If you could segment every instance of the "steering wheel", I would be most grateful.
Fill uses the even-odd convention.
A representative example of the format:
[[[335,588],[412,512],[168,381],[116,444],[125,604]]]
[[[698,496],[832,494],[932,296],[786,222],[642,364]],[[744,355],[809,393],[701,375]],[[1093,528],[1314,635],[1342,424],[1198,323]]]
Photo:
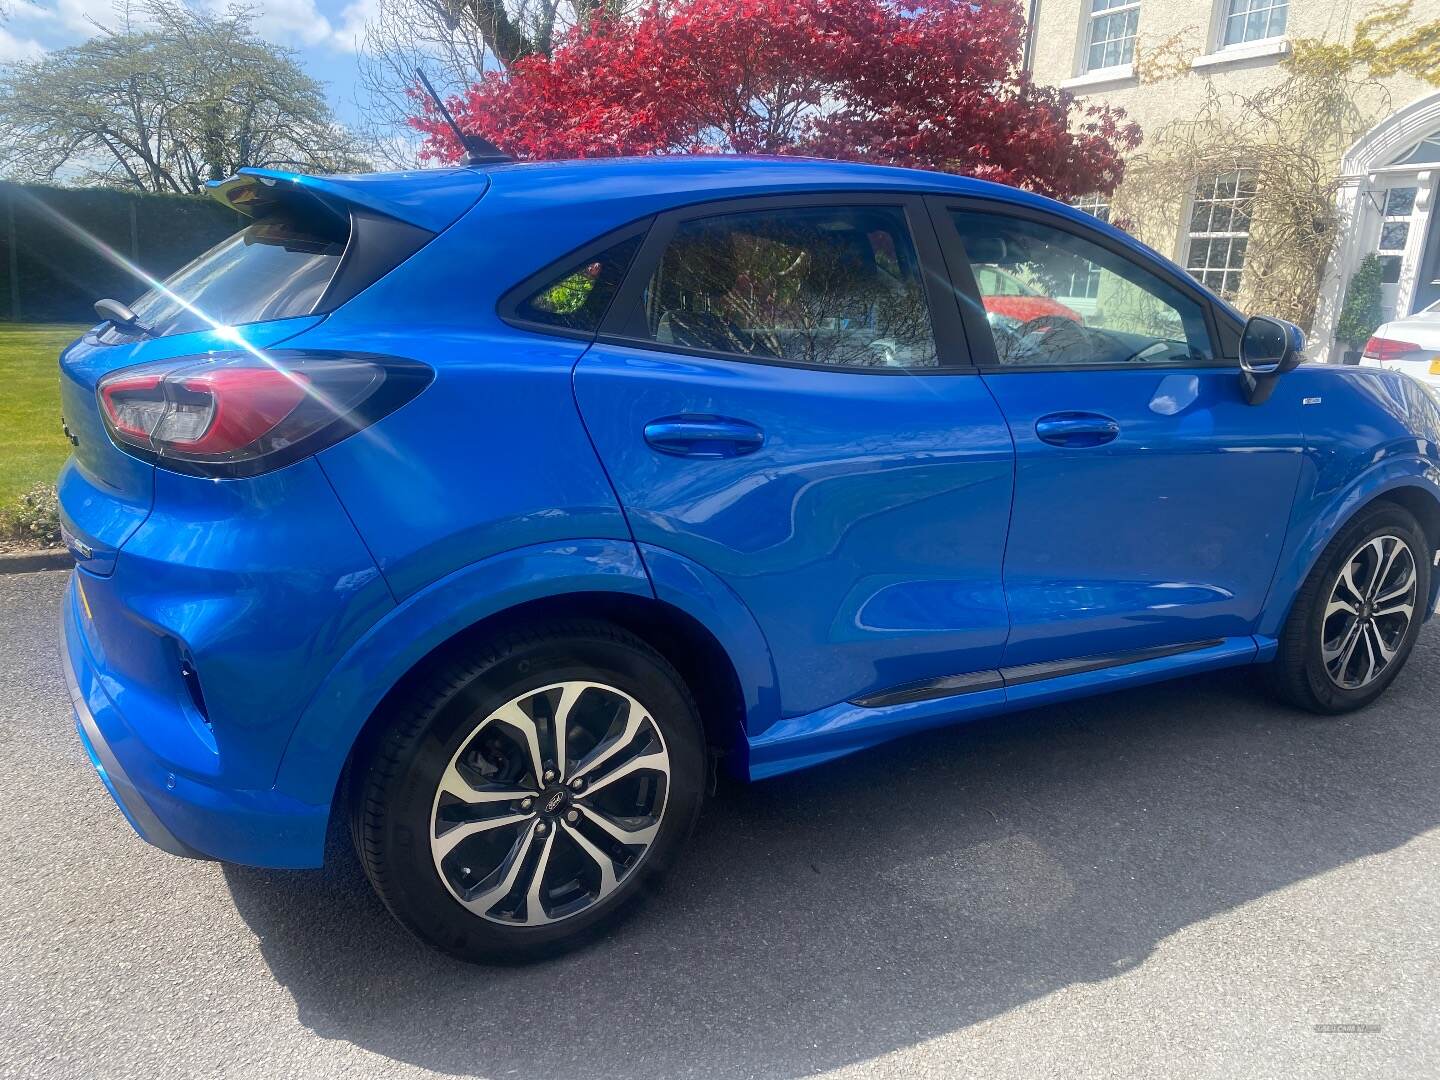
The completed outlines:
[[[1074,320],[1066,317],[1052,314],[1040,316],[1026,321],[1013,330],[1016,337],[1022,338],[1034,333],[1053,331],[1073,330],[1078,331],[1083,329],[1082,325]]]

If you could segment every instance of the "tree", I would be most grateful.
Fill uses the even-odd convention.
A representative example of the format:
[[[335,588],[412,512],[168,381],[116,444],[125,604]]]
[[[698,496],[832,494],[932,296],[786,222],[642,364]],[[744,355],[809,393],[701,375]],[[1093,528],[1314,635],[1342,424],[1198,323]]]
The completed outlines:
[[[0,170],[15,179],[49,181],[63,174],[66,178],[156,192],[197,193],[207,180],[224,178],[243,166],[297,167],[312,170],[341,170],[361,165],[353,138],[337,123],[326,102],[321,85],[304,74],[293,52],[261,40],[251,32],[251,13],[242,7],[211,15],[170,0],[157,0],[144,10],[144,25],[122,10],[121,22],[86,42],[0,69]]]
[[[481,79],[488,70],[505,69],[524,56],[550,56],[557,39],[575,29],[588,27],[594,15],[617,15],[627,8],[627,0],[375,0],[373,13],[364,21],[359,50],[359,86],[363,96],[362,128],[375,153],[397,165],[412,166],[416,159],[415,133],[408,123],[414,112],[415,71],[423,68],[443,92],[458,92]]]
[[[1174,236],[1176,207],[1216,175],[1243,174],[1241,212],[1249,228],[1240,305],[1286,318],[1308,329],[1313,321],[1327,263],[1340,239],[1336,196],[1344,181],[1337,170],[1344,151],[1393,107],[1381,79],[1401,71],[1440,86],[1440,21],[1414,24],[1409,2],[1382,7],[1357,23],[1349,40],[1298,39],[1272,82],[1255,91],[1220,91],[1212,85],[1194,115],[1153,132],[1144,152],[1131,158],[1125,183],[1116,194],[1111,213],[1139,236]],[[1145,83],[1190,76],[1193,52],[1176,47],[1183,33],[1149,48],[1142,42],[1135,61],[1138,75]]]
[[[1024,21],[1015,0],[935,0],[920,7],[904,7],[887,0],[677,0],[665,6],[653,3],[632,16],[599,16],[561,41],[550,56],[530,55],[485,76],[451,103],[461,125],[522,158],[705,152],[804,154],[963,172],[1060,196],[1111,190],[1122,174],[1121,154],[1139,143],[1139,129],[1114,108],[1080,105],[1065,91],[1033,85],[1020,68]],[[448,161],[460,155],[454,137],[422,97],[411,93],[419,111],[412,124],[427,136],[425,154]]]

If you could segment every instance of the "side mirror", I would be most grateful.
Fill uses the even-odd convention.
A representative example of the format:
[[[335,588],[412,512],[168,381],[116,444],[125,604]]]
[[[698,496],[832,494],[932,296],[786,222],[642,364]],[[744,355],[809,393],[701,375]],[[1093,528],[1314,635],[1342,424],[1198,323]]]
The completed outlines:
[[[1264,316],[1253,316],[1246,322],[1240,345],[1240,363],[1246,396],[1250,404],[1257,405],[1268,399],[1279,376],[1293,369],[1303,361],[1304,336],[1302,331],[1292,323]]]

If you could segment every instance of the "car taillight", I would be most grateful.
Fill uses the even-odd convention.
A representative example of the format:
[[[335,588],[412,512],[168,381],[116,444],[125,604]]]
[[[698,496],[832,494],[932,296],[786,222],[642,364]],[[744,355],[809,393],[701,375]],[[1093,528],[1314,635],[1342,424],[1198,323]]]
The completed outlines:
[[[1363,351],[1363,357],[1383,361],[1398,359],[1408,354],[1421,351],[1422,347],[1418,344],[1406,341],[1373,336],[1368,339]]]
[[[422,363],[394,357],[277,350],[259,356],[249,353],[222,354],[165,361],[117,371],[103,378],[96,389],[104,421],[114,441],[156,464],[182,472],[208,476],[249,476],[276,468],[312,454],[365,427],[412,399],[432,381],[433,371]]]

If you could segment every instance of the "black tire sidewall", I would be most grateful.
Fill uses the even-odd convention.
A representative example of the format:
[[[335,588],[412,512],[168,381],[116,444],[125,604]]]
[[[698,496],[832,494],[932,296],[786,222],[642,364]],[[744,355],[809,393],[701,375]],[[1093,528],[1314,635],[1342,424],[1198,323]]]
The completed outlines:
[[[1340,713],[1364,707],[1379,697],[1399,674],[1407,661],[1422,627],[1429,597],[1432,552],[1418,523],[1408,512],[1397,507],[1385,507],[1365,514],[1346,529],[1327,552],[1319,571],[1319,587],[1311,597],[1303,624],[1303,638],[1298,644],[1303,653],[1303,674],[1305,689],[1321,712]],[[1344,689],[1333,682],[1325,667],[1321,642],[1323,614],[1336,580],[1343,566],[1364,543],[1383,535],[1398,535],[1409,545],[1416,566],[1417,588],[1416,609],[1394,659],[1372,684],[1353,690]]]
[[[453,955],[480,961],[525,960],[561,951],[590,939],[642,902],[675,858],[694,826],[703,798],[706,757],[702,729],[692,700],[676,674],[659,658],[616,637],[568,634],[535,636],[460,675],[458,689],[425,717],[423,727],[396,752],[397,768],[369,794],[384,801],[383,824],[368,837],[383,863],[385,884],[380,891],[391,911],[417,936]],[[614,685],[642,704],[659,727],[671,758],[666,807],[660,830],[641,862],[611,895],[585,911],[556,923],[537,927],[509,926],[484,919],[463,908],[445,887],[434,865],[429,841],[434,795],[444,769],[487,712],[530,690],[573,679]]]

